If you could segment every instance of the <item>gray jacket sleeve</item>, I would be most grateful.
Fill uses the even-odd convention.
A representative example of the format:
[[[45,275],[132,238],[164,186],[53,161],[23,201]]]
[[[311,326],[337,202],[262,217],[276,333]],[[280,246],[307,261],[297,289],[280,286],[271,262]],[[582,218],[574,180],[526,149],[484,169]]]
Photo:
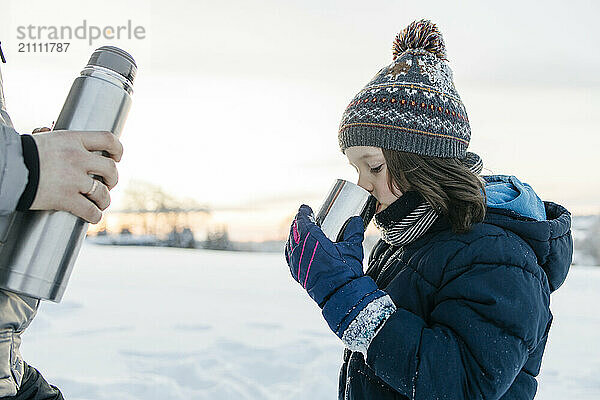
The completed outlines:
[[[21,341],[21,334],[29,324],[34,317],[39,304],[39,300],[0,289],[0,397],[15,396],[21,385],[24,372],[24,363],[19,349]],[[29,172],[23,158],[21,140],[20,136],[12,127],[12,123],[5,109],[2,82],[2,75],[0,70],[0,240],[3,240],[11,222],[11,218],[3,215],[10,214],[17,206],[19,199],[27,184]]]
[[[28,170],[23,159],[21,140],[19,134],[12,128],[4,124],[0,124],[0,215],[5,215],[14,211],[21,195],[25,189],[28,179]]]

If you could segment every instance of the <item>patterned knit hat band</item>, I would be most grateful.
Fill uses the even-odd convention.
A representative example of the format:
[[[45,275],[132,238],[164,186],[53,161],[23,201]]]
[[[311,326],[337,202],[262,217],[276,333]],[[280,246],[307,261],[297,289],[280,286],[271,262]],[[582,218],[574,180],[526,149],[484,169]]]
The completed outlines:
[[[398,127],[388,126],[383,127],[377,124],[362,124],[348,127],[341,132],[339,137],[340,141],[343,145],[342,149],[355,146],[371,146],[389,150],[394,150],[415,153],[421,155],[441,157],[452,157],[461,158],[465,156],[468,142],[451,138],[432,135],[422,134]]]
[[[442,36],[437,27],[428,20],[414,21],[395,38],[393,49],[393,62],[380,70],[370,82],[351,101],[343,115],[339,131],[339,143],[342,151],[351,146],[372,146],[438,157],[465,157],[471,134],[466,110],[454,85],[452,73],[446,59],[446,50]]]

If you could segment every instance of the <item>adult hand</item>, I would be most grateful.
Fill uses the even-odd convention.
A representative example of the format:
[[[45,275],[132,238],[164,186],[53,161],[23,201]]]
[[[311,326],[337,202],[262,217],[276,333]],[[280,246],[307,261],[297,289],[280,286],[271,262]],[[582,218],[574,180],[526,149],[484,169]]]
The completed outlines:
[[[96,223],[100,221],[103,212],[110,204],[110,197],[109,192],[117,183],[119,177],[115,163],[121,160],[123,148],[119,140],[111,132],[89,131],[54,131],[49,133],[38,133],[33,136],[38,150],[40,175],[37,192],[30,209],[35,210],[58,210],[67,211],[92,223]],[[90,175],[92,174],[101,177],[102,181],[95,181]],[[92,153],[95,151],[101,151],[108,156]]]
[[[35,134],[45,132],[51,131],[51,129],[47,127],[37,127],[39,128],[35,128],[32,132],[32,134]]]

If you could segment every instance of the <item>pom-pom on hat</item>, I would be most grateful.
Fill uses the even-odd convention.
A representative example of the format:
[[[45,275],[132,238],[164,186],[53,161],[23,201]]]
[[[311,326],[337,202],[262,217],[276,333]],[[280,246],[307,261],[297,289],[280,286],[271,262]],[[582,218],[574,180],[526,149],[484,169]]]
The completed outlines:
[[[394,61],[405,52],[411,49],[423,49],[435,55],[441,60],[447,61],[446,56],[446,51],[444,41],[441,33],[436,25],[427,20],[413,21],[409,26],[399,33],[396,37],[393,44],[393,59]]]
[[[338,134],[340,148],[344,152],[346,148],[354,146],[372,146],[430,156],[467,159],[467,150],[471,133],[466,110],[454,85],[452,72],[447,61],[445,44],[441,33],[436,25],[427,20],[413,22],[398,34],[394,41],[392,50],[393,60],[391,64],[381,69],[369,83],[354,97],[344,112]]]

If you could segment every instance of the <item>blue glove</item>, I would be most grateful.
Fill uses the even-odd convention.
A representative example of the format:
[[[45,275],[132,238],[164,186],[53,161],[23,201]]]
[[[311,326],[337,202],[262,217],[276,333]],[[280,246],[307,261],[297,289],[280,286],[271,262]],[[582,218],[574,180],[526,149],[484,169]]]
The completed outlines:
[[[364,225],[361,217],[352,217],[348,223],[341,242],[335,243],[328,239],[316,223],[312,209],[306,205],[302,205],[292,224],[285,250],[285,257],[293,278],[303,287],[322,310],[323,314],[331,329],[341,338],[354,319],[370,304],[380,298],[389,296],[378,288],[374,281],[363,273],[363,253]]]
[[[293,278],[306,289],[311,298],[322,308],[326,300],[338,289],[350,281],[363,275],[363,252],[362,243],[364,235],[362,218],[354,217],[350,220],[344,233],[344,240],[339,243],[334,243],[328,239],[316,224],[313,213],[310,207],[306,205],[302,205],[290,229],[290,233],[285,252],[286,260]]]

